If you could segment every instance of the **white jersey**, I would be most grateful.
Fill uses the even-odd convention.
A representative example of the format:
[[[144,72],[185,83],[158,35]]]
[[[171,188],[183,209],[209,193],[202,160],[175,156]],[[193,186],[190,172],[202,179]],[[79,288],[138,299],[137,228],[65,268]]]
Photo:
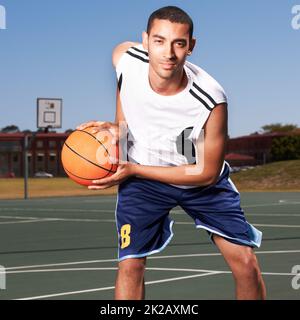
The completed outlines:
[[[188,80],[186,88],[177,94],[169,96],[164,96],[157,93],[152,89],[149,83],[149,57],[142,45],[129,48],[121,57],[116,67],[122,110],[130,132],[131,145],[128,154],[129,161],[152,166],[178,166],[197,162],[194,146],[200,133],[212,110],[216,105],[227,101],[223,88],[211,76],[198,66],[186,61],[184,67]],[[177,186],[185,188],[187,186]]]

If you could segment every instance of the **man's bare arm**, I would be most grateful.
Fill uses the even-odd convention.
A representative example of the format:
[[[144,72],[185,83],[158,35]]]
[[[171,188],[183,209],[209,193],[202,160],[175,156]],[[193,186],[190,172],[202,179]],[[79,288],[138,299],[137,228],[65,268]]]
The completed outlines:
[[[114,67],[116,67],[123,53],[125,53],[130,47],[135,46],[140,44],[141,43],[126,41],[128,42],[124,42],[116,46],[113,51],[112,58],[112,62]]]
[[[175,167],[161,167],[137,165],[133,165],[133,174],[143,178],[156,180],[164,183],[182,185],[198,185],[200,186],[214,184],[217,180],[219,176],[224,160],[227,137],[227,104],[220,104],[214,108],[209,117],[204,128],[205,132],[204,145],[204,165],[186,165]],[[199,168],[198,173],[196,173]]]
[[[116,98],[116,109],[115,122],[116,124],[120,124],[121,121],[125,121],[125,117],[123,112],[122,109],[120,97],[120,93],[118,88],[117,87]]]
[[[112,62],[115,69],[121,57],[130,47],[138,45],[140,43],[127,41],[120,44],[114,48],[112,55]],[[115,123],[118,124],[122,121],[125,121],[125,118],[122,109],[120,98],[120,93],[118,88],[117,87],[116,100],[116,108]]]

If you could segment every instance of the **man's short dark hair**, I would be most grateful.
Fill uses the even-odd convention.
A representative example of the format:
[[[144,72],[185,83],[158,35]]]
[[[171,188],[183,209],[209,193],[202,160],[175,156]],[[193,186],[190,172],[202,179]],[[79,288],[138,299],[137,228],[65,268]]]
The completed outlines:
[[[154,11],[150,16],[148,22],[147,28],[147,32],[149,35],[154,20],[157,19],[163,20],[167,20],[173,23],[177,23],[188,24],[189,26],[189,35],[190,39],[192,39],[193,33],[193,22],[189,15],[186,12],[179,8],[175,6],[167,6]]]

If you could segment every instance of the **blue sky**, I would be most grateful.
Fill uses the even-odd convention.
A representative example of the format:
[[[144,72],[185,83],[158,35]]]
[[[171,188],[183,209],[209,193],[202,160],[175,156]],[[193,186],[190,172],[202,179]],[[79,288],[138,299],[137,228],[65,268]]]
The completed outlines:
[[[22,129],[36,130],[36,98],[41,97],[63,98],[63,128],[57,131],[63,131],[87,120],[95,119],[113,121],[115,110],[115,92],[116,86],[115,73],[111,63],[111,52],[115,45],[126,40],[141,41],[141,31],[145,30],[148,17],[155,9],[167,5],[177,5],[189,13],[195,24],[195,36],[198,42],[190,61],[202,67],[222,85],[227,93],[229,101],[229,133],[232,138],[259,130],[262,125],[276,122],[300,125],[300,30],[294,30],[291,26],[292,14],[291,9],[298,1],[280,0],[247,1],[237,0],[218,0],[152,1],[122,0],[103,1],[99,0],[21,0],[0,0],[0,4],[6,8],[7,30],[0,30],[0,128],[10,124],[16,124]]]

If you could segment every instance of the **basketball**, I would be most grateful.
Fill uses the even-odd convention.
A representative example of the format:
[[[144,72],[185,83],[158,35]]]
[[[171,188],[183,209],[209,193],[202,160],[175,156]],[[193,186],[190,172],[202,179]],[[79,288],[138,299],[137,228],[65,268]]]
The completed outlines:
[[[111,143],[112,139],[111,133],[107,130],[103,130],[95,134],[92,133],[93,128],[87,128],[83,130],[77,130],[71,133],[64,143],[62,150],[61,158],[64,170],[72,180],[81,185],[88,186],[93,185],[92,181],[108,177],[115,173],[117,169],[117,164],[112,163],[109,159],[110,157],[118,159],[118,146]]]

